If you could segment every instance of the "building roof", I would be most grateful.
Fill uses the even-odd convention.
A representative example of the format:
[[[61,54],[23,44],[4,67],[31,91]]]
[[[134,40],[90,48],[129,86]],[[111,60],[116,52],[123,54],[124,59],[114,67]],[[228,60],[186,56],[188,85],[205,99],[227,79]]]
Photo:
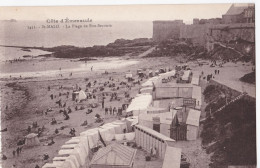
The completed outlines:
[[[245,9],[249,7],[249,4],[232,4],[232,5],[226,13],[225,15],[238,15],[242,13]]]
[[[200,117],[201,111],[196,110],[194,109],[190,109],[186,122],[187,125],[199,126]]]
[[[160,139],[164,141],[171,141],[173,142],[176,141],[160,133],[145,126],[139,125],[135,125],[135,127],[136,127],[143,130],[144,131]]]
[[[153,117],[159,117],[160,119],[160,123],[171,124],[173,119],[175,116],[177,111],[175,110],[172,111],[174,112],[155,113],[157,114],[140,114],[139,116],[139,120],[153,121]]]
[[[135,157],[136,151],[137,150],[124,145],[116,143],[113,143],[106,147],[99,149],[97,153],[94,156],[91,161],[91,165],[105,165],[112,166],[110,165],[117,166],[130,166],[132,163]]]
[[[169,146],[167,146],[164,159],[163,163],[162,168],[180,168],[181,160],[181,150],[182,152],[181,148],[177,148]]]

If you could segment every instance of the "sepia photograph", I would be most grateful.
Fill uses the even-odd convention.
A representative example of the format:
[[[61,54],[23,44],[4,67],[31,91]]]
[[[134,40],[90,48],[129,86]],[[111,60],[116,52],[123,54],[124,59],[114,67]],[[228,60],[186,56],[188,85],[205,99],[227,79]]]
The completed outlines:
[[[204,4],[195,4],[92,5],[70,6],[0,6],[0,115],[1,119],[0,130],[0,168],[6,168],[253,168],[257,168],[256,97],[256,70],[255,3],[222,3]]]

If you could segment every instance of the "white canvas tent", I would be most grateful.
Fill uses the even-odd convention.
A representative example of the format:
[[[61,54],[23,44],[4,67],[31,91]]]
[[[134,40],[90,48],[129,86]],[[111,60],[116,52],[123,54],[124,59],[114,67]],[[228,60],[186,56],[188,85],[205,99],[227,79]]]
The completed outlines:
[[[40,145],[40,142],[38,138],[37,134],[33,133],[31,133],[25,136],[25,145],[28,146],[33,146]]]
[[[143,93],[147,93],[152,94],[153,92],[153,87],[151,86],[147,87],[144,87],[140,89],[140,91],[143,95]]]
[[[62,168],[62,166],[63,162],[55,162],[51,163],[47,163],[41,168]]]
[[[184,81],[188,81],[190,76],[191,72],[190,70],[186,70],[185,72],[184,70],[184,73],[182,77],[180,78]]]
[[[126,73],[125,78],[132,78],[133,76],[133,74],[131,73]]]
[[[71,156],[58,156],[53,158],[53,162],[61,161],[65,162],[62,164],[62,167],[67,168],[79,168],[80,166],[78,162],[76,157],[73,155],[69,155]]]
[[[79,99],[78,97],[79,101],[82,100],[86,99],[87,97],[84,91],[82,90],[80,90],[79,93]]]
[[[154,77],[153,77],[149,79],[140,86],[145,87],[152,87],[158,83],[159,83],[159,79],[161,79],[157,76],[156,76]]]
[[[138,95],[133,99],[131,103],[126,110],[126,113],[131,113],[135,116],[137,116],[142,113],[146,113],[147,112],[147,108],[151,105],[152,101],[152,95],[148,94],[140,94]]]
[[[162,168],[180,168],[181,160],[181,150],[182,152],[181,148],[177,148],[169,146],[167,146],[164,159]]]
[[[194,109],[190,109],[186,122],[187,126],[187,140],[196,140],[198,136],[199,132],[199,123],[201,111],[196,110]]]
[[[171,147],[175,141],[172,139],[152,129],[145,126],[139,125],[135,125],[135,140],[138,146],[141,146],[145,151],[150,152],[151,148],[156,148],[157,154],[160,158],[164,158],[166,148],[169,144]]]
[[[160,80],[164,78],[168,78],[173,77],[176,75],[176,71],[174,70],[164,73],[159,74]]]

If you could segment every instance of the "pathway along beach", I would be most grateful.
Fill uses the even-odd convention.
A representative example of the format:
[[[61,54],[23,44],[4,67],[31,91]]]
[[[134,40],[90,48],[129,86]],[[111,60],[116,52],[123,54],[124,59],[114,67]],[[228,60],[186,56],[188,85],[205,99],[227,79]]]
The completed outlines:
[[[141,84],[148,79],[141,80],[136,74],[136,70],[140,68],[154,71],[160,68],[173,68],[180,63],[175,58],[165,57],[156,58],[137,58],[134,60],[129,59],[126,61],[135,61],[125,66],[120,66],[120,62],[117,62],[112,69],[103,64],[102,66],[104,69],[97,70],[94,65],[93,71],[88,71],[84,73],[71,74],[65,70],[62,76],[52,76],[51,78],[47,76],[36,77],[30,78],[31,77],[2,78],[0,83],[1,87],[1,129],[7,128],[7,131],[1,132],[2,140],[2,154],[7,155],[7,160],[2,161],[2,167],[10,167],[14,164],[18,167],[30,167],[34,168],[37,163],[40,166],[49,161],[43,161],[43,156],[46,152],[51,159],[55,156],[62,145],[71,138],[70,131],[74,127],[76,131],[76,135],[87,129],[97,127],[101,123],[95,123],[94,116],[99,113],[106,123],[119,119],[117,115],[105,115],[105,110],[102,108],[100,98],[104,95],[104,107],[120,108],[124,103],[129,102],[128,93],[130,98],[135,96],[140,88],[140,84],[128,83],[125,78],[125,74],[130,71],[134,76],[135,82],[139,80]],[[92,108],[93,112],[89,114],[85,114],[88,111],[90,102],[87,101],[79,102],[72,101],[72,92],[77,86],[96,96],[96,99],[99,103],[97,108]],[[233,63],[231,63],[220,68],[220,74],[225,74],[225,79],[234,74],[241,77],[251,71],[252,67],[249,63],[239,66]],[[30,132],[38,132],[40,127],[42,130],[39,137],[40,145],[32,147],[23,146],[22,151],[13,155],[13,151],[17,149],[19,140],[21,140]],[[208,74],[214,74],[215,68],[212,68],[208,65],[199,66],[194,62],[188,62],[193,72],[197,72],[201,73],[203,71],[205,76]],[[200,151],[205,154],[196,156],[196,160],[192,164],[207,168],[210,161],[210,156],[206,157],[205,151]],[[69,115],[69,120],[64,120],[64,117],[60,110],[67,110],[69,106],[72,111]],[[115,93],[117,98],[110,100],[111,97],[106,95],[106,93]],[[62,108],[55,102],[61,100]],[[51,122],[54,117],[57,123],[52,125]],[[34,128],[31,127],[36,121],[38,126]],[[47,145],[53,139],[55,143],[51,145]],[[81,126],[87,120],[88,126]],[[91,87],[85,86],[91,81]],[[30,125],[32,131],[27,131]],[[219,81],[223,78],[219,76]],[[67,64],[71,64],[68,60]],[[53,100],[51,97],[53,94]]]

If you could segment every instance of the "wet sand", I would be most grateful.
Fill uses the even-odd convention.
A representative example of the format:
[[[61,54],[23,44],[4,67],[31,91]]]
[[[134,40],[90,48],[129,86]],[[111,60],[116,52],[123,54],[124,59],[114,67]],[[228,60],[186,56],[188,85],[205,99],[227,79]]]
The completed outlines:
[[[8,128],[8,132],[2,132],[2,154],[6,155],[8,159],[2,162],[2,167],[11,167],[12,164],[16,164],[17,167],[30,167],[34,168],[37,163],[41,167],[45,162],[49,162],[53,157],[57,155],[59,149],[65,142],[71,138],[69,132],[71,128],[75,128],[77,136],[82,131],[91,128],[97,127],[100,123],[94,123],[94,117],[97,113],[105,118],[105,122],[110,122],[119,118],[115,116],[105,116],[100,104],[97,108],[93,108],[93,112],[87,115],[86,112],[88,108],[89,102],[85,101],[81,103],[77,103],[71,100],[72,87],[78,84],[84,91],[88,82],[84,81],[87,77],[92,83],[95,79],[98,84],[89,90],[91,90],[103,85],[104,82],[109,81],[115,83],[116,87],[119,86],[119,90],[115,90],[111,88],[106,87],[104,92],[117,92],[120,101],[114,100],[110,102],[107,96],[105,100],[105,107],[118,107],[128,100],[124,96],[124,92],[127,91],[130,93],[130,97],[134,97],[137,93],[140,85],[132,86],[130,91],[124,86],[120,85],[120,81],[127,81],[124,77],[125,73],[131,71],[134,75],[135,80],[139,80],[136,74],[136,69],[143,68],[149,70],[155,70],[159,68],[172,68],[179,64],[177,60],[172,58],[165,57],[163,58],[137,58],[129,61],[138,61],[134,63],[124,66],[120,66],[120,62],[117,62],[118,66],[111,69],[107,68],[108,74],[104,74],[106,66],[102,65],[104,69],[100,70],[88,71],[88,73],[76,73],[71,76],[66,73],[61,77],[46,77],[46,76],[30,78],[2,79],[0,84],[1,88],[1,105],[2,109],[1,124],[1,129]],[[27,127],[36,121],[41,128],[44,124],[45,129],[39,139],[41,143],[39,146],[31,147],[23,147],[22,153],[18,156],[13,157],[12,153],[17,147],[16,142],[28,134]],[[72,110],[69,120],[64,120],[63,114],[58,111],[64,108],[59,108],[55,102],[60,99],[64,102],[66,101],[66,107],[70,106]],[[200,67],[196,64],[192,62],[190,64],[193,71],[200,72],[203,70],[205,74],[210,73],[214,70],[207,65]],[[221,73],[228,73],[231,75],[239,71],[235,70],[244,68],[234,64],[221,68]],[[204,164],[201,162],[209,163],[204,159],[211,159],[204,155],[199,159],[195,160],[192,158],[194,166]],[[42,161],[43,153],[48,153],[50,157],[48,161]],[[56,143],[51,146],[44,146],[45,143],[49,142],[52,137]],[[40,112],[53,107],[53,111],[47,113],[46,115]],[[85,107],[84,110],[75,111],[75,105]],[[58,124],[52,126],[50,122],[53,117],[56,119]],[[80,126],[86,119],[90,126]],[[250,68],[246,68],[241,75],[250,72]],[[55,101],[50,99],[50,94],[56,95]],[[64,95],[60,96],[58,95],[69,92],[69,99]],[[55,135],[54,131],[58,127],[59,133]],[[204,150],[199,147],[195,150]],[[192,152],[193,151],[184,149],[184,151]],[[109,80],[110,76],[115,80]],[[64,89],[58,89],[62,85]],[[8,104],[8,110],[4,109]],[[103,92],[98,91],[97,95]],[[200,157],[198,154],[193,157]],[[52,89],[48,91],[48,86]],[[32,130],[33,133],[38,130]],[[60,127],[64,127],[63,131]],[[200,144],[200,142],[195,144]]]

